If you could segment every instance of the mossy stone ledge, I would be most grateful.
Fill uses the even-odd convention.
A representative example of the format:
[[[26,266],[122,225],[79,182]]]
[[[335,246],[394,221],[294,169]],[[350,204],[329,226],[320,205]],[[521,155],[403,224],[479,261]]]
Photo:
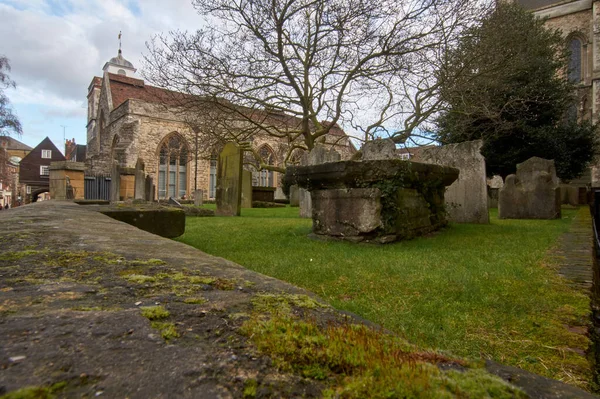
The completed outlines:
[[[386,243],[408,239],[435,231],[445,226],[448,222],[444,201],[445,188],[451,184],[458,178],[459,172],[456,168],[393,159],[363,161],[342,161],[309,166],[287,167],[284,183],[286,188],[295,184],[310,191],[312,203],[313,234],[318,237],[342,239],[357,242],[367,242]]]

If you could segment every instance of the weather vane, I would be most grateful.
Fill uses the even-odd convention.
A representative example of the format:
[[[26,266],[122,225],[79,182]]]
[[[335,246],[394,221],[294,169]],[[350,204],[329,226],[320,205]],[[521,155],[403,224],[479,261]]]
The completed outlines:
[[[119,53],[121,53],[121,38],[122,34],[120,30],[118,37],[119,43]]]

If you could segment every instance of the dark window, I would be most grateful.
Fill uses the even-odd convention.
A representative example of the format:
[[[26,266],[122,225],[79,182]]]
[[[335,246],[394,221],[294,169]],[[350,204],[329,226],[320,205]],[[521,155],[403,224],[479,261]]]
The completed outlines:
[[[569,67],[569,71],[568,76],[570,81],[575,82],[580,82],[582,79],[582,45],[580,40],[576,38],[572,38],[569,44],[570,54]]]

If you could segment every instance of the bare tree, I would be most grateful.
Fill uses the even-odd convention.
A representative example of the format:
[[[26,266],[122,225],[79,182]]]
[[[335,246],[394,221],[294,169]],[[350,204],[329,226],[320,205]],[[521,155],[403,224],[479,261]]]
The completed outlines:
[[[8,75],[11,69],[8,58],[0,54],[0,135],[7,135],[11,133],[15,133],[19,135],[22,133],[22,127],[20,121],[14,114],[8,98],[5,93],[5,90],[9,88],[15,88],[16,84]]]
[[[296,148],[309,150],[339,125],[360,131],[362,141],[378,136],[387,136],[399,143],[420,132],[423,125],[435,115],[440,105],[438,98],[439,80],[434,77],[435,65],[443,60],[446,50],[456,45],[460,35],[487,6],[470,0],[195,0],[192,4],[204,19],[204,27],[193,33],[177,31],[155,37],[148,45],[144,75],[154,85],[185,94],[185,109],[204,121],[211,120],[209,132],[225,140],[246,141],[255,134],[265,134],[282,139],[289,144],[287,161]],[[273,169],[261,161],[261,167]]]

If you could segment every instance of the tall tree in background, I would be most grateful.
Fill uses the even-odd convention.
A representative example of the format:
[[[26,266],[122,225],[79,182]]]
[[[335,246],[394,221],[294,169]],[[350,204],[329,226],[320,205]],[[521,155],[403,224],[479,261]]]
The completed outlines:
[[[155,38],[148,46],[144,77],[154,85],[188,95],[180,98],[188,115],[191,107],[202,119],[214,115],[214,127],[206,132],[219,135],[222,140],[243,142],[258,133],[285,139],[290,145],[286,160],[296,148],[309,150],[336,125],[354,128],[366,140],[383,135],[401,143],[439,110],[438,84],[433,75],[434,67],[446,51],[456,45],[464,29],[472,24],[481,11],[482,2],[461,0],[193,0],[194,7],[205,19],[204,28],[193,33],[175,32]],[[274,167],[260,163],[265,169]],[[401,126],[393,131],[389,126]]]
[[[567,79],[568,54],[565,41],[560,32],[546,28],[544,22],[518,6],[499,2],[498,6],[485,17],[480,24],[467,31],[458,48],[448,53],[446,61],[439,69],[438,76],[442,83],[441,98],[447,107],[438,120],[438,140],[445,144],[478,139],[485,140],[482,152],[485,157],[489,175],[498,174],[504,177],[515,172],[517,164],[533,156],[554,159],[559,177],[569,180],[582,174],[598,150],[596,127],[586,122],[576,122],[575,84]]]

